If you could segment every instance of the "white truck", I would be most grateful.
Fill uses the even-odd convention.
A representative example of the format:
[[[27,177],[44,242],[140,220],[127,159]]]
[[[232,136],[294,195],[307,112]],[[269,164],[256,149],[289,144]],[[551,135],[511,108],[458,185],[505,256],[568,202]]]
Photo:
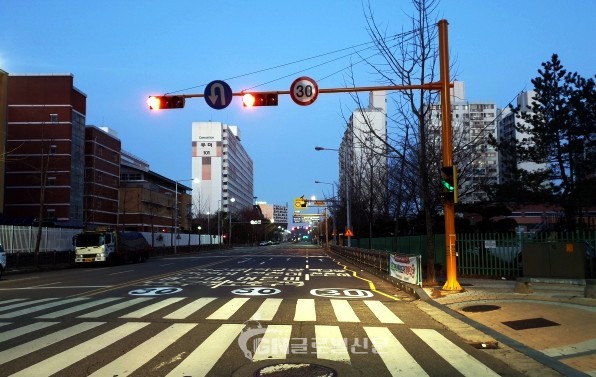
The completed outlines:
[[[75,264],[81,264],[102,263],[111,266],[119,263],[130,262],[136,263],[140,262],[144,262],[148,259],[149,255],[150,246],[141,233],[128,231],[124,232],[109,230],[94,230],[81,232],[74,237],[75,255]]]

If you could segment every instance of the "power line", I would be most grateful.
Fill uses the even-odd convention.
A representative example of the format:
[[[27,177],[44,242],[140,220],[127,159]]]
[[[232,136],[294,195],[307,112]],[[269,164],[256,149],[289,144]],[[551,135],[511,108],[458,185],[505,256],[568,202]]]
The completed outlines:
[[[296,64],[310,60],[316,59],[348,50],[353,50],[363,46],[368,46],[337,58],[332,59],[316,65],[301,70],[291,74],[282,76],[268,82],[256,85],[251,88],[245,90],[251,89],[265,85],[313,68],[319,67],[361,52],[374,47],[369,45],[374,45],[378,41],[371,41],[358,44],[329,52],[320,54],[310,57],[258,70],[252,72],[234,76],[224,79],[226,81],[248,76],[255,74],[273,70]],[[392,41],[418,32],[421,29],[416,29],[409,31],[400,33],[381,39],[384,41]],[[206,86],[208,83],[203,84],[165,93],[163,95],[173,94],[190,90]],[[350,67],[349,66],[343,68],[323,78],[325,79],[334,75]],[[365,60],[364,58],[355,64],[358,64]],[[374,56],[380,53],[375,53],[368,58]]]

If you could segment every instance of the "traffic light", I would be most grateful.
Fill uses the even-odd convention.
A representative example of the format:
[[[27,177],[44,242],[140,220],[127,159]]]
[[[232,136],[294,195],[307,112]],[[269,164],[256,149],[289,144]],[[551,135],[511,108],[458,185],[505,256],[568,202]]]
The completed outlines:
[[[278,94],[273,92],[265,92],[263,93],[248,93],[244,94],[243,99],[243,107],[264,106],[278,106]]]
[[[441,183],[443,195],[444,199],[449,202],[457,203],[458,199],[457,192],[457,170],[455,165],[451,166],[445,166],[441,168]]]
[[[185,104],[185,97],[181,96],[150,96],[147,101],[150,110],[168,109],[183,108]]]

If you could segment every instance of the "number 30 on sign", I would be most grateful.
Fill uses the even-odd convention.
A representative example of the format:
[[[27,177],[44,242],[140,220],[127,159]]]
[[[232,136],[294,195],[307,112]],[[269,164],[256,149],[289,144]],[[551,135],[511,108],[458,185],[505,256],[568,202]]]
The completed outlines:
[[[293,101],[297,104],[302,106],[306,106],[312,104],[316,99],[318,95],[318,86],[314,80],[305,76],[303,76],[296,79],[292,84],[290,90],[290,94]]]

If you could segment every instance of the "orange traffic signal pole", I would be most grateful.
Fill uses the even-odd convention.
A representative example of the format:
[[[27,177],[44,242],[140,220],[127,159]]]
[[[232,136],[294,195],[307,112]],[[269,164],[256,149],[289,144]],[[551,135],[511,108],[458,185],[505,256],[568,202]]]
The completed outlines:
[[[448,35],[447,28],[449,23],[445,20],[440,20],[438,24],[439,30],[439,50],[441,90],[442,132],[442,150],[443,166],[449,166],[453,165],[451,117],[449,56],[448,49]],[[457,280],[455,220],[454,207],[455,203],[448,200],[444,200],[445,241],[446,245],[446,265],[447,279],[442,290],[457,291],[463,290]]]
[[[453,86],[450,79],[448,44],[448,21],[443,19],[438,22],[439,34],[439,47],[440,81],[416,85],[400,85],[342,88],[319,88],[318,93],[340,93],[387,90],[436,90],[441,92],[442,128],[442,152],[443,166],[453,166],[451,115],[450,90]],[[447,280],[443,288],[445,290],[458,291],[462,289],[457,280],[456,261],[456,242],[454,211],[454,203],[445,199],[444,204],[446,247],[446,260]],[[291,94],[289,90],[281,91],[264,91],[260,92],[249,90],[231,94],[235,96],[243,96],[248,93],[275,93],[279,95]],[[204,97],[204,94],[176,94],[177,97],[185,98]]]

